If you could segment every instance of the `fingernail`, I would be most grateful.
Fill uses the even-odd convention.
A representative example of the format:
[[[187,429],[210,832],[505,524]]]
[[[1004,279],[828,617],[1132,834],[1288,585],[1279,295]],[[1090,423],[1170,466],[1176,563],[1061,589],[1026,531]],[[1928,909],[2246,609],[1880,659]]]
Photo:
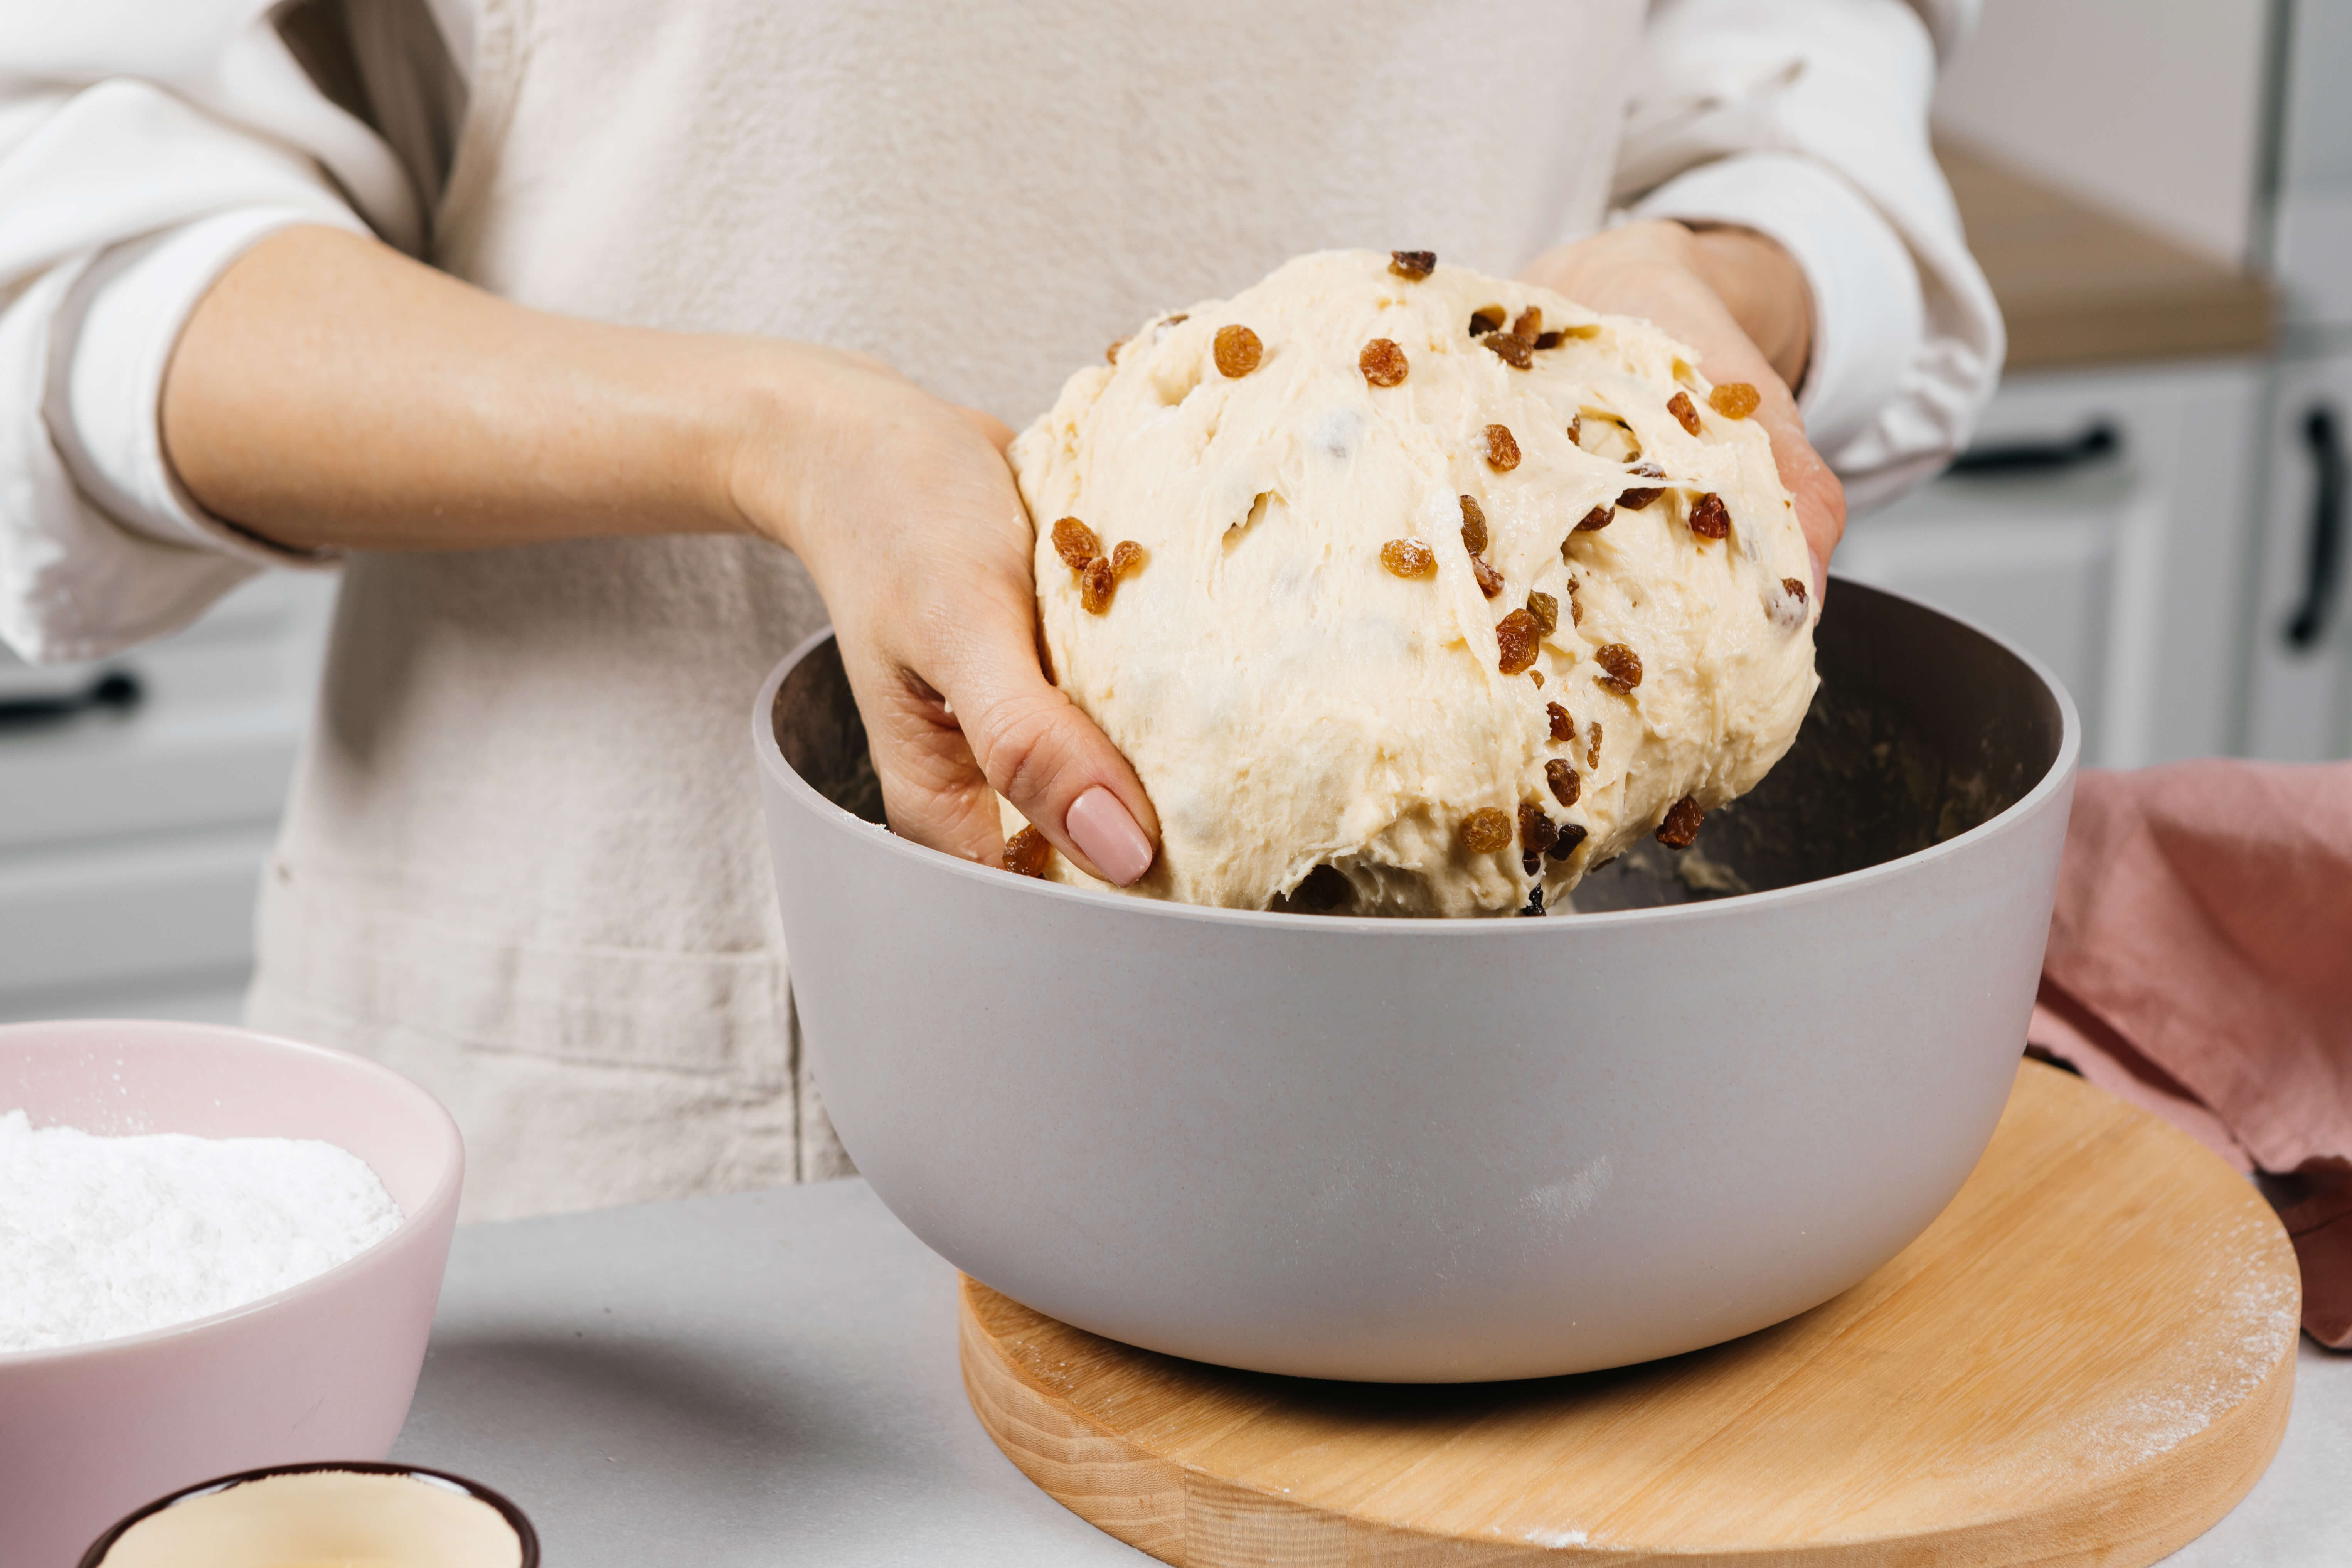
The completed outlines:
[[[1814,604],[1818,615],[1818,608],[1824,602],[1826,590],[1826,568],[1819,556],[1809,549],[1809,555],[1814,589]]]
[[[1134,882],[1149,868],[1154,855],[1148,840],[1117,796],[1106,787],[1097,785],[1084,793],[1067,811],[1065,826],[1068,837],[1110,880],[1124,887]]]

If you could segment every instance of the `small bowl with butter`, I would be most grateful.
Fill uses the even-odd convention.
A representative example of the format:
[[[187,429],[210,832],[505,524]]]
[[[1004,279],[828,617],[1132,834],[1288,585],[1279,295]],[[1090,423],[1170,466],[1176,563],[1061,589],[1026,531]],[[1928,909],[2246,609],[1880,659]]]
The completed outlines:
[[[360,1563],[371,1568],[538,1568],[541,1558],[536,1534],[526,1516],[509,1500],[481,1484],[445,1472],[388,1464],[352,1462],[278,1466],[207,1481],[150,1503],[110,1529],[82,1557],[79,1568],[310,1568]]]

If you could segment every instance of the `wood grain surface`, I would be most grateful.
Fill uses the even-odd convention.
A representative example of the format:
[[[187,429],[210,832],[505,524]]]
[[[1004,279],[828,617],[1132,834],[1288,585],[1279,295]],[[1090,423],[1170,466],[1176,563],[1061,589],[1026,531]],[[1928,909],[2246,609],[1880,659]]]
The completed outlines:
[[[1616,1371],[1507,1384],[1412,1386],[1324,1383],[1230,1371],[1139,1351],[1064,1326],[966,1279],[961,1346],[966,1389],[983,1426],[1021,1470],[1065,1505],[1119,1539],[1186,1568],[1252,1564],[1487,1564],[1555,1554],[1597,1564],[1674,1560],[1676,1568],[2150,1563],[2200,1533],[2249,1490],[2275,1451],[2290,1409],[2300,1300],[2296,1263],[2282,1227],[2252,1186],[2182,1134],[2057,1070],[2026,1062],[1988,1153],[1947,1212],[1904,1252],[1844,1295],[1779,1326],[1706,1351]]]
[[[2279,304],[2271,283],[2188,248],[1966,146],[1940,142],[1936,150],[1960,213],[1966,237],[2003,314],[2008,340],[2006,368],[2011,372],[2205,356],[2261,354],[2271,343]]]

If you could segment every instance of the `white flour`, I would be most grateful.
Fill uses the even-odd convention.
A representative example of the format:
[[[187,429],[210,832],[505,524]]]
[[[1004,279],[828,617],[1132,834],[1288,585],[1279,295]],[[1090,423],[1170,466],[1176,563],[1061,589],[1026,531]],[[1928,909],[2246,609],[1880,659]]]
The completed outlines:
[[[348,1152],[325,1142],[272,1138],[206,1139],[177,1133],[104,1138],[63,1126],[33,1130],[24,1110],[0,1114],[0,1352],[54,1348],[142,1332],[218,1312],[284,1289],[346,1260],[396,1228],[403,1215],[368,1164]]]

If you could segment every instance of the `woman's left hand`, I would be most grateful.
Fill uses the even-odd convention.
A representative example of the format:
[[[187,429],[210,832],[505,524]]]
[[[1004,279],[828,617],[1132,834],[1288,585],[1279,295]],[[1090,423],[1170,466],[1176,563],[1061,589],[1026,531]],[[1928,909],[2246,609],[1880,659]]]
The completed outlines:
[[[1801,383],[1812,336],[1811,291],[1801,269],[1779,244],[1752,231],[1732,228],[1694,230],[1676,222],[1651,221],[1626,225],[1549,251],[1525,268],[1522,277],[1596,310],[1644,318],[1698,353],[1702,370],[1712,383],[1746,382],[1756,386],[1761,400],[1755,416],[1768,431],[1782,484],[1790,490],[1812,556],[1817,604],[1825,586],[1825,567],[1844,530],[1845,509],[1842,485],[1808,441],[1790,386]]]

